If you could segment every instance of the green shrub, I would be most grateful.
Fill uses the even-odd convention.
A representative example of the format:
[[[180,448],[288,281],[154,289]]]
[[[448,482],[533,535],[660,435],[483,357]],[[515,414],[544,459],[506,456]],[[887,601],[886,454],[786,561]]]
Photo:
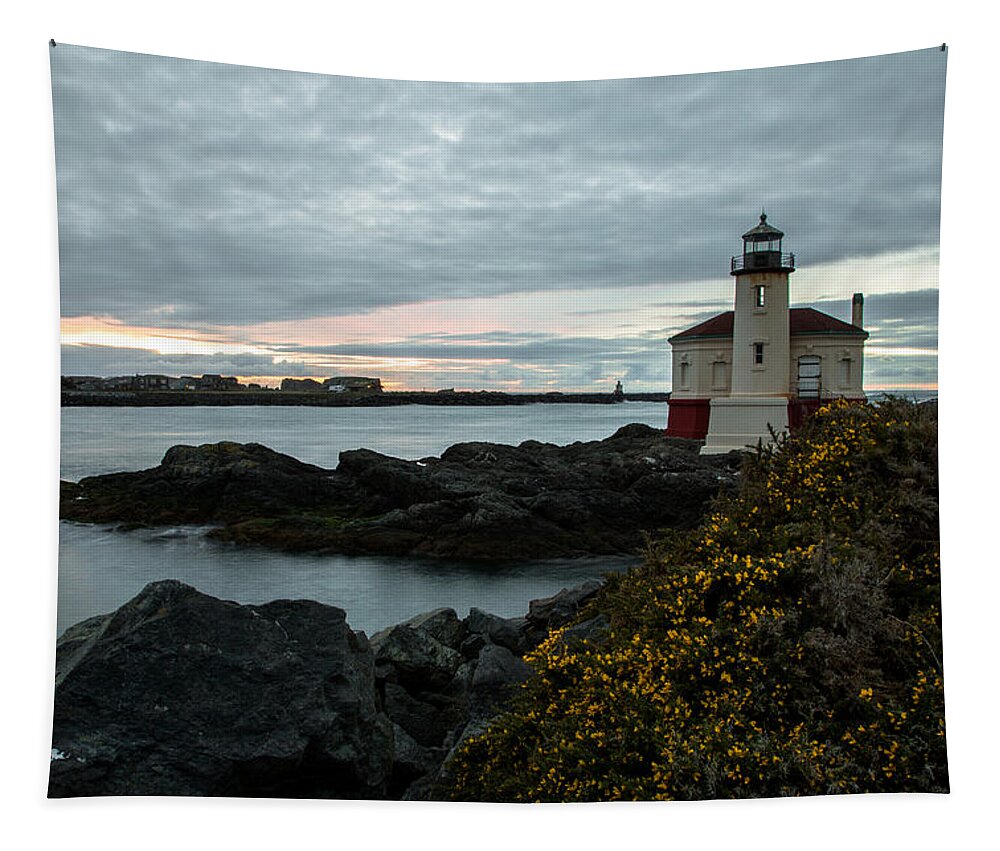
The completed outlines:
[[[892,399],[880,405],[835,403],[820,410],[794,435],[747,458],[738,495],[721,499],[699,529],[651,541],[643,567],[609,579],[595,606],[612,622],[609,637],[599,643],[571,642],[555,631],[528,659],[536,674],[517,694],[511,709],[480,735],[466,740],[449,765],[451,779],[439,794],[452,799],[495,801],[574,801],[725,798],[858,792],[947,791],[941,651],[936,409]]]

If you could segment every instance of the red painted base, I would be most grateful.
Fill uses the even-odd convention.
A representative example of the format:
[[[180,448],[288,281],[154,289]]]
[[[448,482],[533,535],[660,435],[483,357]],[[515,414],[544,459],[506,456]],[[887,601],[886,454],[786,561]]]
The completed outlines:
[[[669,403],[668,422],[666,433],[668,436],[698,439],[704,439],[708,430],[710,411],[710,399],[670,399]]]
[[[797,399],[790,399],[788,403],[788,421],[790,430],[794,430],[800,427],[806,418],[812,414],[824,404],[823,400],[817,399]]]
[[[706,438],[710,417],[710,399],[677,399],[669,401],[668,422],[666,432],[667,436],[700,439]],[[795,398],[788,401],[788,415],[789,429],[794,431],[799,428],[808,416],[830,401],[829,399],[801,399]]]
[[[800,427],[807,417],[824,405],[829,404],[832,400],[828,398],[823,400],[811,399],[789,399],[788,414],[790,430],[794,430]],[[838,397],[850,402],[864,401],[864,398],[850,397]]]

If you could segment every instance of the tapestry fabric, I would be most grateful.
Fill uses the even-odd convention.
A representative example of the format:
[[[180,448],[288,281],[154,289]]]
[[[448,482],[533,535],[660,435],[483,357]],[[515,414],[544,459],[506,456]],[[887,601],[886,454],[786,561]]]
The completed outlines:
[[[446,83],[330,76],[168,58],[51,42],[61,287],[62,397],[58,635],[49,797],[157,795],[519,802],[646,801],[948,791],[941,626],[937,440],[937,284],[946,47],[807,65],[681,76],[538,83]]]

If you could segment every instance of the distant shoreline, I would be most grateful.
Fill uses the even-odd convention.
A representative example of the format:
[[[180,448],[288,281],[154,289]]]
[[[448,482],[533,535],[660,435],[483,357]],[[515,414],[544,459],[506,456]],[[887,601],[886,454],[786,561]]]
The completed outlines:
[[[160,407],[183,406],[257,406],[366,407],[387,407],[412,404],[444,406],[498,406],[547,403],[552,404],[615,404],[623,401],[668,402],[670,393],[625,393],[622,397],[611,393],[510,393],[487,391],[463,392],[388,392],[364,394],[354,394],[323,392],[258,391],[252,390],[224,391],[187,391],[152,390],[148,391],[61,391],[61,407]]]

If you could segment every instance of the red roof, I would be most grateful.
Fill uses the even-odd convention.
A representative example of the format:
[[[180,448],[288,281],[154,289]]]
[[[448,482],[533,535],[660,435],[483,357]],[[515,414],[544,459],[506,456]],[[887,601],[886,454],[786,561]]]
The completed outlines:
[[[789,312],[790,335],[836,334],[868,337],[868,333],[862,329],[812,308],[791,308]],[[733,333],[734,311],[727,311],[674,335],[670,340],[706,337],[731,337]]]
[[[671,339],[702,337],[732,337],[734,321],[734,311],[727,311],[675,335]]]
[[[802,334],[818,334],[825,333],[869,336],[863,329],[812,308],[791,308],[790,313],[790,331],[791,335]]]

